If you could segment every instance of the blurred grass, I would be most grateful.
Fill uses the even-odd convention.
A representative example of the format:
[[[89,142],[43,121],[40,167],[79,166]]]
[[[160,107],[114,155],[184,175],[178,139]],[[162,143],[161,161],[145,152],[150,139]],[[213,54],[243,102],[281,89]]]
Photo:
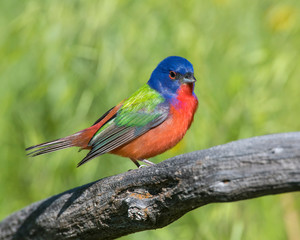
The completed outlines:
[[[300,82],[300,44],[300,4],[298,0],[277,1],[267,0],[263,1],[255,0],[240,1],[236,0],[194,1],[185,2],[179,1],[61,1],[55,0],[39,1],[35,0],[21,1],[0,1],[0,62],[0,114],[1,169],[0,174],[0,219],[33,202],[82,184],[107,176],[120,173],[135,167],[129,160],[115,156],[105,155],[77,169],[76,164],[86,153],[71,149],[31,159],[25,156],[24,147],[65,136],[89,126],[108,109],[129,95],[147,81],[153,69],[165,56],[176,55],[188,58],[194,65],[197,81],[196,92],[199,99],[199,107],[194,123],[184,139],[178,146],[152,160],[156,162],[181,153],[202,149],[237,139],[279,132],[300,131]],[[294,213],[293,217],[300,218],[300,193],[265,197],[236,203],[214,204],[195,210],[164,229],[138,233],[121,239],[227,239],[232,240],[247,239],[292,239],[289,225],[295,227],[295,222],[290,222],[287,213]],[[287,195],[293,203],[292,207],[282,203]]]

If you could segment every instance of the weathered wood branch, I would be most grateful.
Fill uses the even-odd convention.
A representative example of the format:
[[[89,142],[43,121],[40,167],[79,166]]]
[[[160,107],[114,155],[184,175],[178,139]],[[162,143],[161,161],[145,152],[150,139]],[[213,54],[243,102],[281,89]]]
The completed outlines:
[[[81,186],[30,205],[4,219],[0,224],[0,239],[23,239],[113,239],[128,234],[149,229],[161,228],[171,223],[189,211],[209,203],[234,201],[267,195],[300,190],[300,132],[269,135],[241,140],[207,149],[178,156],[162,162],[154,166],[137,169]]]

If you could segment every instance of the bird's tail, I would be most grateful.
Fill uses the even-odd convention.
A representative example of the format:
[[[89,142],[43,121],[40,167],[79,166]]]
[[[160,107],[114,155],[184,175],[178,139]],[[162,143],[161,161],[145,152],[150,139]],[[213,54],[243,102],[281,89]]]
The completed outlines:
[[[43,143],[26,148],[26,151],[28,151],[27,155],[32,157],[48,153],[59,150],[74,146],[73,145],[72,143],[72,139],[69,138],[71,137],[64,137],[66,138],[62,138],[48,142]]]
[[[94,130],[90,128],[86,129],[66,137],[55,140],[48,142],[43,143],[26,148],[27,154],[28,156],[33,157],[44,154],[71,147],[75,146],[80,147],[82,148],[80,149],[89,149],[88,144],[89,141],[94,132]]]

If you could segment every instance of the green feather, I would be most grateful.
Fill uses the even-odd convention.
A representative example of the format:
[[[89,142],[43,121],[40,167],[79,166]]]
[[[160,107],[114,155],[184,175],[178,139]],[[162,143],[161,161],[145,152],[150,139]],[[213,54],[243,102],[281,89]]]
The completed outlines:
[[[134,93],[124,102],[122,107],[119,110],[116,117],[105,124],[100,128],[94,136],[93,139],[96,139],[98,135],[102,133],[102,132],[113,124],[117,126],[136,127],[142,127],[161,116],[161,112],[155,110],[158,104],[163,103],[165,99],[155,90],[151,88],[148,84],[146,84]]]
[[[164,101],[164,98],[157,91],[153,89],[147,84],[144,85],[144,86],[139,89],[128,98],[124,103],[121,109],[122,110],[127,109],[125,110],[133,111],[133,112],[141,110],[143,108],[147,109],[149,112],[153,111],[156,106]]]
[[[120,126],[144,126],[158,117],[161,113],[155,113],[154,109],[160,103],[164,102],[164,98],[155,90],[151,88],[147,83],[143,87],[138,90],[129,98],[125,101],[122,107],[121,107],[115,120],[115,123]]]

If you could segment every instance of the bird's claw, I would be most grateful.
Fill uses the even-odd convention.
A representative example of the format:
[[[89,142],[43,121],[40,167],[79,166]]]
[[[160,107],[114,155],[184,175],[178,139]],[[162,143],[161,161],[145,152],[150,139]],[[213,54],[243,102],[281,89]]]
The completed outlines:
[[[154,163],[146,159],[141,159],[143,160],[139,160],[143,162],[148,166],[155,165]]]
[[[132,159],[131,157],[131,159],[138,168],[147,167],[147,166],[156,165],[154,163],[146,159],[142,159],[138,161],[140,161],[146,164],[147,165],[140,165],[136,159]]]
[[[138,168],[148,167],[148,165],[140,165]]]

